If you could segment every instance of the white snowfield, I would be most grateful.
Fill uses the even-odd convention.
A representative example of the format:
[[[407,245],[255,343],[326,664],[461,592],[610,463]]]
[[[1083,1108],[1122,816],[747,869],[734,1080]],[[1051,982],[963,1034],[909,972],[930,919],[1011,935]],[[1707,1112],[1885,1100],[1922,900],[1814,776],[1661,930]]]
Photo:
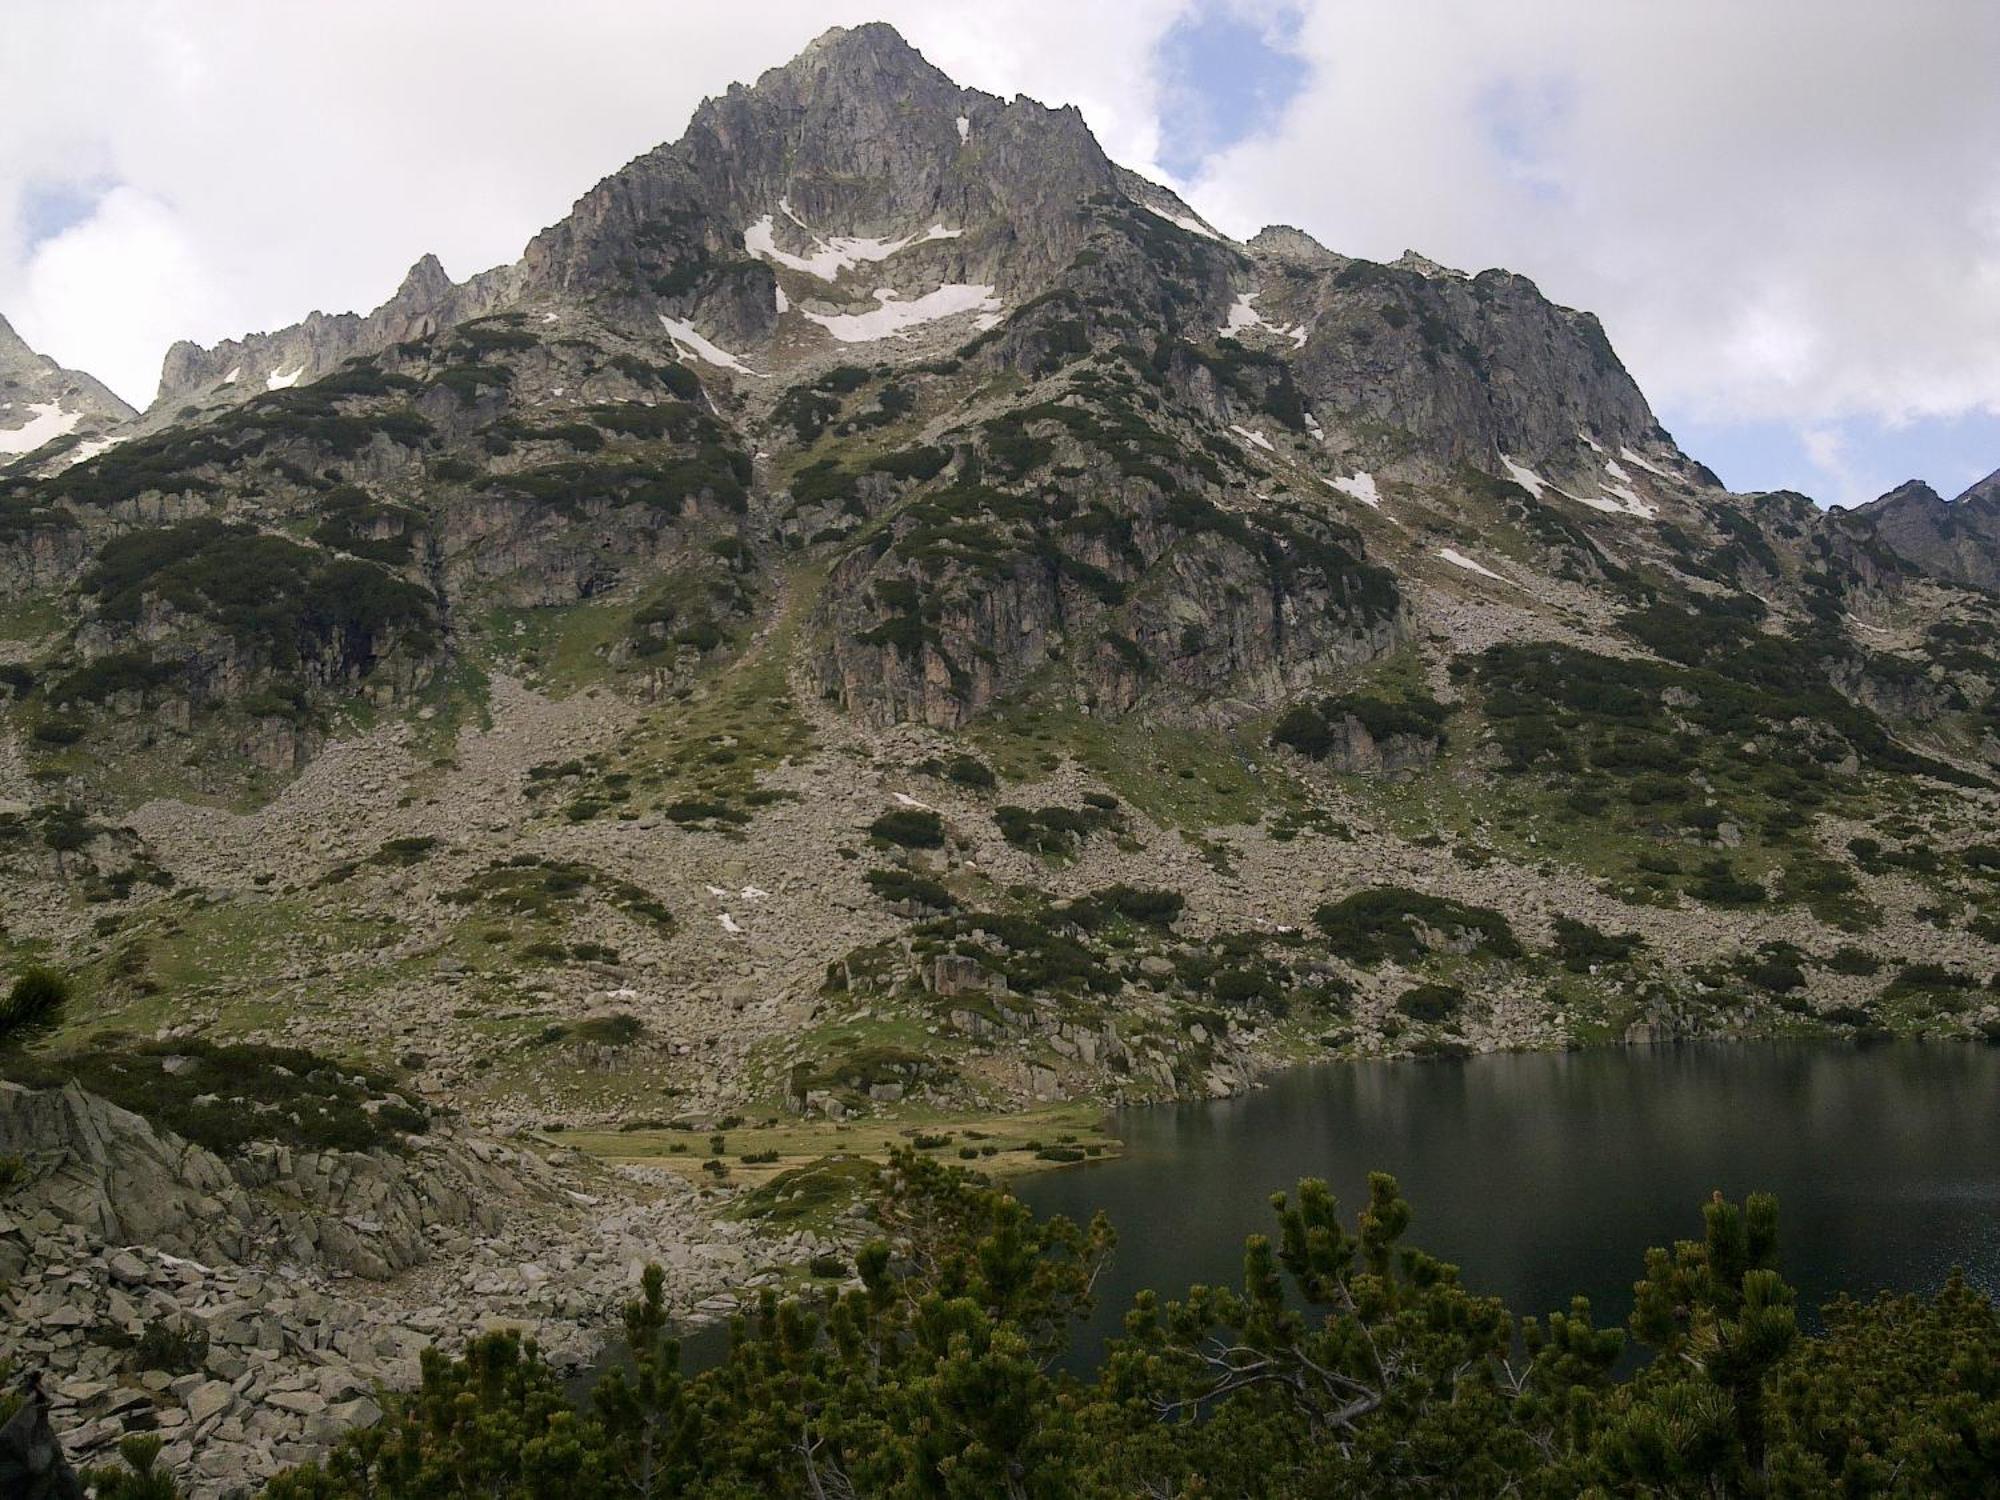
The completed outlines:
[[[8,429],[0,429],[0,454],[23,454],[31,452],[47,443],[72,431],[82,419],[82,413],[65,411],[58,402],[28,404],[29,417],[25,425]]]
[[[1270,452],[1275,452],[1275,447],[1267,437],[1260,433],[1237,424],[1231,424],[1229,430],[1257,447]]]
[[[1372,508],[1380,508],[1381,498],[1375,479],[1370,473],[1363,471],[1347,478],[1334,478],[1326,481],[1331,487]]]
[[[54,472],[59,472],[94,458],[125,441],[132,434],[124,434],[83,441],[57,460]]]
[[[1226,322],[1217,331],[1223,337],[1238,338],[1245,329],[1261,327],[1278,336],[1290,338],[1295,348],[1303,347],[1308,337],[1308,330],[1305,325],[1280,326],[1269,323],[1253,306],[1260,292],[1239,293],[1228,312]]]
[[[1150,213],[1191,233],[1220,242],[1224,240],[1224,236],[1193,217],[1177,214],[1164,209],[1142,204]]]
[[[1545,491],[1555,488],[1534,470],[1517,462],[1502,452],[1501,461],[1513,481],[1529,491],[1534,498],[1539,500]]]
[[[1539,501],[1546,490],[1603,513],[1627,515],[1648,520],[1658,517],[1658,507],[1640,497],[1629,485],[1630,476],[1613,461],[1606,466],[1613,478],[1628,482],[1606,484],[1606,495],[1598,496],[1572,493],[1556,486],[1531,468],[1519,463],[1503,453],[1500,460],[1513,481],[1525,488]]]
[[[1631,491],[1610,485],[1611,494],[1618,497],[1584,495],[1558,491],[1577,503],[1606,514],[1628,515],[1644,519],[1652,519],[1657,513],[1655,508],[1640,500]]]
[[[233,385],[240,379],[242,372],[242,367],[238,365],[233,367],[222,379],[220,383],[226,385]]]
[[[1455,566],[1496,581],[1509,582],[1507,579],[1466,555],[1452,548],[1441,548],[1438,555],[1441,559]]]
[[[961,113],[956,119],[956,125],[959,138],[962,144],[968,141],[971,128],[969,118]]]
[[[810,236],[814,246],[812,253],[803,257],[777,249],[775,242],[775,216],[766,214],[743,233],[744,248],[752,255],[830,282],[836,280],[842,272],[856,265],[882,261],[915,244],[960,237],[964,231],[935,224],[923,232],[892,240],[845,236],[824,237],[801,221],[783,198],[778,206],[788,219]]]
[[[801,307],[804,316],[828,330],[837,340],[854,344],[901,336],[916,326],[967,313],[978,313],[997,320],[1003,309],[992,285],[949,283],[914,299],[902,300],[892,288],[877,288],[873,294],[880,306],[866,313],[821,314]]]
[[[1624,460],[1650,472],[1658,477],[1671,480],[1677,477],[1628,446],[1621,446],[1620,455]]]
[[[661,314],[659,320],[677,346],[684,348],[709,363],[755,378],[764,378],[761,373],[752,369],[735,355],[717,346],[696,331],[690,322],[671,319]]]
[[[788,297],[781,285],[774,285],[775,309],[781,315],[789,310],[790,305]]]
[[[1240,293],[1236,298],[1227,315],[1225,324],[1217,331],[1224,336],[1235,336],[1245,328],[1263,325],[1263,318],[1255,311],[1254,303],[1257,293]]]
[[[267,376],[266,382],[267,390],[275,391],[296,386],[305,372],[306,367],[303,363],[289,372],[273,372]]]

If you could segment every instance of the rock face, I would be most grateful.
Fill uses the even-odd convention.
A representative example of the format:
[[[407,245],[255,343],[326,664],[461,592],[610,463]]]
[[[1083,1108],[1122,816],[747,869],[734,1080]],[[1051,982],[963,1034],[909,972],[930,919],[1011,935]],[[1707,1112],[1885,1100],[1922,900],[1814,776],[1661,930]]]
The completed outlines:
[[[591,1357],[647,1259],[666,1265],[677,1315],[734,1308],[728,1285],[772,1276],[767,1258],[806,1257],[834,1247],[807,1234],[752,1255],[743,1227],[702,1225],[677,1179],[631,1185],[633,1195],[581,1192],[582,1181],[520,1148],[466,1132],[409,1155],[293,1151],[267,1143],[227,1162],[79,1088],[29,1090],[0,1083],[0,1154],[22,1158],[27,1178],[0,1206],[0,1325],[8,1354],[43,1378],[56,1434],[73,1459],[103,1462],[128,1432],[155,1431],[166,1441],[160,1460],[193,1500],[220,1500],[317,1454],[340,1433],[378,1421],[377,1389],[414,1384],[421,1352],[434,1344],[450,1348],[499,1321],[531,1330],[558,1365],[572,1368]]]
[[[77,1087],[36,1091],[0,1081],[0,1148],[25,1160],[32,1182],[9,1198],[10,1211],[25,1218],[46,1213],[106,1244],[146,1244],[208,1263],[234,1264],[275,1248],[296,1262],[380,1281],[426,1258],[426,1231],[434,1226],[476,1231],[497,1229],[502,1206],[554,1191],[544,1176],[521,1177],[537,1165],[531,1157],[512,1155],[501,1165],[447,1138],[406,1158],[380,1153],[297,1151],[269,1144],[229,1161],[154,1128],[143,1119]],[[10,1280],[26,1261],[26,1250],[15,1237],[0,1234],[0,1281]]]
[[[165,357],[158,394],[146,415],[148,424],[156,426],[237,402],[260,393],[297,387],[333,373],[349,358],[373,354],[396,342],[418,338],[485,311],[500,291],[495,277],[476,277],[462,286],[452,282],[435,256],[426,254],[412,267],[392,297],[369,314],[312,312],[302,323],[273,333],[253,334],[205,348],[186,341],[175,342]]]
[[[528,246],[521,261],[455,288],[427,256],[391,300],[368,316],[314,314],[295,328],[204,349],[179,344],[169,355],[155,417],[188,401],[229,400],[330,373],[342,362],[510,305],[586,298],[628,329],[653,331],[667,317],[758,370],[787,361],[786,330],[859,336],[867,319],[902,329],[942,322],[963,336],[962,306],[999,314],[1056,294],[1141,307],[1153,329],[1200,341],[1229,325],[1246,345],[1279,347],[1337,450],[1381,453],[1384,433],[1417,440],[1436,463],[1489,462],[1496,448],[1538,462],[1590,431],[1613,447],[1657,439],[1657,424],[1593,317],[1552,306],[1527,279],[1497,271],[1470,278],[1412,254],[1387,267],[1336,255],[1297,230],[1279,226],[1238,247],[1207,226],[1171,192],[1109,162],[1078,112],[962,89],[881,23],[829,31],[788,64],[702,104],[685,133],[606,178]],[[882,319],[883,301],[906,304],[913,323]]]
[[[61,367],[54,360],[34,352],[0,316],[0,468],[38,454],[38,462],[73,456],[99,444],[106,432],[134,418],[134,410],[93,376]]]

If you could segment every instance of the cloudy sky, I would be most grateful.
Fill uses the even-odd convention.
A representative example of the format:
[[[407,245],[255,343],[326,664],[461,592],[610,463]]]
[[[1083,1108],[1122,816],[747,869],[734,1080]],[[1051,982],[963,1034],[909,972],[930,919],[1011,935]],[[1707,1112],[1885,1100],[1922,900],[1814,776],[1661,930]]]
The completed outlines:
[[[1243,236],[1270,221],[1294,223],[1342,252],[1391,259],[1408,246],[1467,270],[1499,264],[1532,276],[1555,300],[1596,310],[1668,427],[1737,489],[1787,486],[1849,504],[1920,474],[1949,496],[2000,462],[2000,7],[1979,0],[1127,0],[757,0],[737,6],[629,0],[4,0],[0,39],[0,310],[32,344],[146,402],[167,344],[286,325],[309,311],[373,307],[427,249],[457,278],[506,260],[596,179],[682,128],[699,98],[784,60],[827,25],[886,18],[962,83],[1081,107],[1112,155],[1175,185],[1217,225]]]

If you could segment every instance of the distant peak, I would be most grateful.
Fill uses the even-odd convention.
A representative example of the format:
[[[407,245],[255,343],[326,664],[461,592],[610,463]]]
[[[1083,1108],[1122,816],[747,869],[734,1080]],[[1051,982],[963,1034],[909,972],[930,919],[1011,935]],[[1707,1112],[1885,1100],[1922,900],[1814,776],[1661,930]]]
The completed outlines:
[[[1289,225],[1275,224],[1265,226],[1247,244],[1252,251],[1285,259],[1313,264],[1333,263],[1341,258],[1304,231]]]
[[[788,66],[788,71],[797,69],[803,64],[823,68],[870,65],[893,71],[939,73],[894,27],[882,22],[872,22],[856,26],[831,28],[809,43]]]
[[[1920,504],[1930,506],[1942,506],[1945,502],[1928,483],[1917,479],[1910,479],[1877,498],[1871,505],[1879,506]]]
[[[434,254],[426,253],[409,270],[392,299],[397,304],[421,303],[427,305],[433,303],[455,285]]]
[[[1954,504],[2000,505],[2000,468],[1980,479],[1955,498]]]
[[[1428,278],[1464,280],[1468,278],[1465,272],[1446,266],[1412,249],[1408,249],[1392,264],[1393,268],[1414,272]]]

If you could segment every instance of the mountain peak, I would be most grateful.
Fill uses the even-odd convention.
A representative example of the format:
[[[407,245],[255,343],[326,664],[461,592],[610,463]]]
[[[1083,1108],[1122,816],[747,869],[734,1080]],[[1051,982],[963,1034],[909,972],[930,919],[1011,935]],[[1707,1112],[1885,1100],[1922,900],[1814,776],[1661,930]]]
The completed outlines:
[[[1953,503],[1961,505],[2000,506],[2000,468],[1977,481],[1956,497]]]
[[[753,87],[758,90],[782,86],[781,80],[816,92],[829,86],[854,85],[873,89],[940,88],[959,93],[958,86],[928,60],[893,27],[879,21],[848,27],[833,27],[813,40],[789,62],[764,73]]]
[[[1343,259],[1303,230],[1290,225],[1274,224],[1265,226],[1248,243],[1248,248],[1255,252],[1271,255],[1278,258],[1313,265],[1331,265]]]
[[[1940,495],[1926,482],[1913,478],[1902,483],[1861,508],[1865,510],[1878,508],[1917,506],[1940,507],[1945,503]]]
[[[453,289],[454,284],[434,254],[425,253],[410,269],[390,300],[391,304],[406,306],[415,303],[431,306]]]

